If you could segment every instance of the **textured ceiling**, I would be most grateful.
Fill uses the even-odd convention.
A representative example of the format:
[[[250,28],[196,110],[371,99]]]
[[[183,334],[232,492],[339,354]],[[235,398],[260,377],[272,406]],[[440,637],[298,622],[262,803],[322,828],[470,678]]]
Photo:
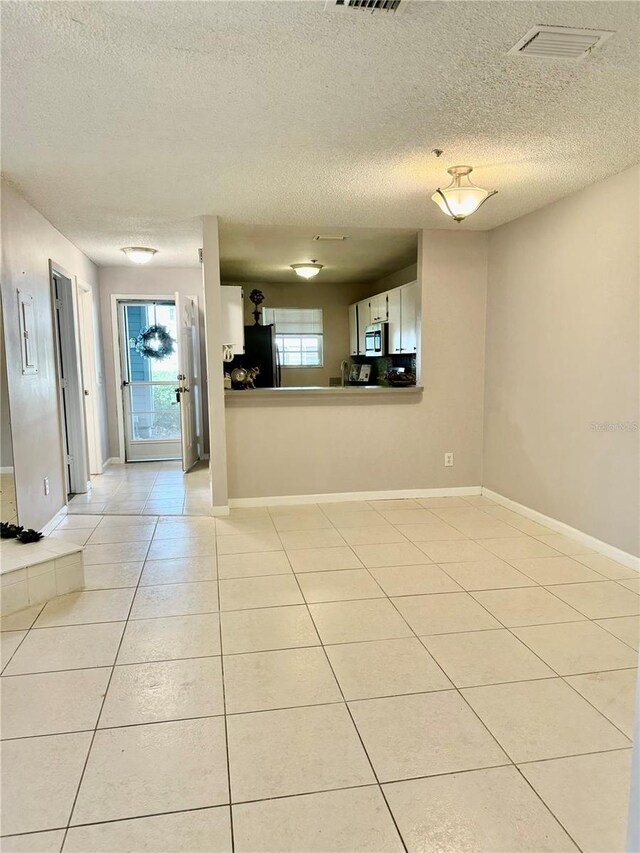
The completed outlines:
[[[350,228],[345,230],[337,229],[313,228],[305,226],[267,226],[241,225],[223,222],[220,227],[220,256],[221,276],[224,281],[266,282],[301,281],[289,265],[315,259],[324,265],[317,282],[354,282],[375,280],[415,263],[417,259],[417,236],[416,231]],[[313,241],[314,234],[347,235],[345,241]]]
[[[638,159],[639,4],[635,2],[474,2],[405,0],[404,15],[326,10],[323,0],[252,0],[248,2],[36,2],[4,0],[3,7],[2,150],[4,175],[56,226],[99,264],[127,263],[117,249],[130,243],[158,247],[157,265],[196,264],[201,214],[218,214],[225,222],[392,228],[453,227],[485,229],[499,225],[624,168]],[[535,23],[616,30],[600,51],[579,64],[508,57],[505,52]],[[429,198],[435,187],[447,182],[446,167],[463,162],[474,165],[476,182],[500,192],[463,226],[448,222]],[[440,161],[429,154],[436,145],[446,150]]]

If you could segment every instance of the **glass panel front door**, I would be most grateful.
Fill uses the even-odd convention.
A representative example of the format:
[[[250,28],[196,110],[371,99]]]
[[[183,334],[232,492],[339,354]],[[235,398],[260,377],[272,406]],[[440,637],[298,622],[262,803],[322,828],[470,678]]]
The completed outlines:
[[[175,302],[169,301],[120,303],[120,331],[123,368],[123,377],[126,461],[136,461],[181,458],[180,412],[176,396],[178,365],[176,317]],[[154,357],[140,352],[136,347],[136,340],[142,331],[153,325],[165,327],[173,342],[173,352],[161,358]]]

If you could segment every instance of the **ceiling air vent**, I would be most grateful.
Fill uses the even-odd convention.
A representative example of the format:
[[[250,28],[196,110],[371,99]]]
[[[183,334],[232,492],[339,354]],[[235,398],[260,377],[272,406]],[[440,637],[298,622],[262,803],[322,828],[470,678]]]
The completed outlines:
[[[325,234],[318,234],[313,237],[313,241],[319,241],[323,242],[334,241],[343,241],[347,239],[349,235]]]
[[[335,9],[346,10],[356,10],[358,9],[368,11],[372,13],[377,12],[397,12],[402,3],[403,7],[409,0],[329,0],[326,4],[326,8],[331,7]]]
[[[541,59],[557,59],[573,61],[579,61],[585,58],[600,47],[614,33],[610,31],[591,29],[579,29],[557,26],[537,26],[532,29],[509,50],[507,54],[516,54],[522,56]]]

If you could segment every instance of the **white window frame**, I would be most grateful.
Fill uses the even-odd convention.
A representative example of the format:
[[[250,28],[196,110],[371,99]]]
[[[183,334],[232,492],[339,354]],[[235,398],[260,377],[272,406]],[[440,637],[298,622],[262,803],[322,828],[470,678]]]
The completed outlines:
[[[264,311],[269,312],[273,310],[276,314],[276,319],[278,311],[298,310],[302,311],[307,310],[319,311],[322,330],[321,332],[278,332],[277,322],[270,318],[268,312],[263,319],[267,322],[274,322],[276,343],[278,347],[278,352],[280,363],[282,369],[304,369],[311,370],[324,368],[324,345],[323,322],[323,310],[320,308],[304,309],[294,308],[280,308],[270,309],[265,307]],[[318,362],[313,364],[285,364],[285,356],[284,345],[280,346],[280,342],[287,338],[300,340],[300,357],[303,357],[302,340],[305,338],[312,338],[316,339],[318,346]]]

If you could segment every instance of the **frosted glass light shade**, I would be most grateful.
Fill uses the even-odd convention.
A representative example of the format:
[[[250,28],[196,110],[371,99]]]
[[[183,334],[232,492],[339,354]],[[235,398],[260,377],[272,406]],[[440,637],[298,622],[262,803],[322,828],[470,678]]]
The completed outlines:
[[[120,250],[126,255],[128,259],[137,264],[146,264],[152,259],[157,252],[155,249],[143,247],[125,247]]]
[[[469,177],[472,167],[466,166],[456,166],[448,169],[448,173],[452,175],[452,180],[449,186],[444,189],[437,189],[431,198],[446,215],[450,216],[457,222],[463,221],[467,217],[477,211],[480,206],[490,197],[496,194],[497,190],[486,190],[472,184]]]
[[[314,278],[324,266],[314,261],[308,263],[294,264],[290,265],[297,275],[306,279]]]

